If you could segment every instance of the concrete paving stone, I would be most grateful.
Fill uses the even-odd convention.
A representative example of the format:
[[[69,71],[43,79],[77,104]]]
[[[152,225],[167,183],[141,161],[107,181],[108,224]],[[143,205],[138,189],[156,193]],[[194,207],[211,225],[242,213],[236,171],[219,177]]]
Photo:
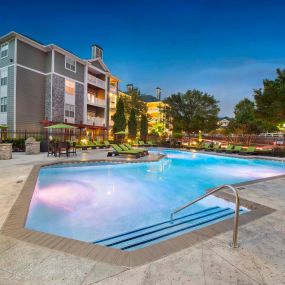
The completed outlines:
[[[108,277],[111,277],[123,272],[127,270],[127,268],[126,267],[111,265],[104,263],[96,262],[96,263],[82,284],[83,285],[90,285],[95,283]]]
[[[23,242],[18,242],[16,245],[5,251],[0,255],[0,269],[16,274],[19,274],[24,271],[27,267],[36,265],[45,259],[49,255],[51,254],[50,250],[32,245],[27,244]]]
[[[9,249],[17,244],[17,241],[14,239],[7,237],[4,236],[0,234],[0,258],[4,251],[5,251]]]
[[[66,284],[71,285],[77,285],[82,284],[83,280],[87,277],[90,271],[94,266],[95,262],[90,260],[54,251],[50,251],[51,254],[46,258],[40,262],[36,264],[30,264],[25,270],[21,272],[18,276],[22,280],[23,284],[56,285],[62,285]]]
[[[148,284],[145,281],[146,276],[148,273],[149,269],[149,265],[145,265],[129,270],[125,271],[122,273],[117,275],[110,278],[105,279],[96,283],[96,284],[101,285],[141,285]]]

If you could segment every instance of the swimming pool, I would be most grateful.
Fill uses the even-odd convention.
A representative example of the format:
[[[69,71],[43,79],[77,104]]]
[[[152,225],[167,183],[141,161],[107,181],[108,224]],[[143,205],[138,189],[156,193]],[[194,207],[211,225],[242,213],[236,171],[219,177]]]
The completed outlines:
[[[285,174],[285,165],[279,162],[255,159],[251,160],[172,150],[158,150],[168,156],[157,162],[112,164],[106,163],[70,164],[41,168],[30,206],[26,222],[26,228],[92,243],[96,243],[128,250],[133,250],[204,226],[232,216],[234,205],[216,197],[210,197],[194,205],[175,217],[174,225],[169,223],[169,214],[176,208],[205,193],[207,189],[224,184],[230,184]]]

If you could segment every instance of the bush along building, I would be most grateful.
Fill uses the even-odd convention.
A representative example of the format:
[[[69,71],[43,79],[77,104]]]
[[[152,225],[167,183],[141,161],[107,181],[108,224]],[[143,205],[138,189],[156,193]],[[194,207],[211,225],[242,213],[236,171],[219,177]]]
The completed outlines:
[[[111,74],[108,68],[103,61],[103,49],[96,44],[92,45],[91,59],[85,60],[66,50],[54,44],[44,45],[24,35],[14,32],[10,32],[0,38],[0,76],[1,80],[0,89],[0,125],[7,125],[10,131],[25,130],[33,132],[42,131],[44,126],[56,123],[68,123],[95,135],[107,134],[109,123],[109,104],[111,96],[117,96],[119,80]]]

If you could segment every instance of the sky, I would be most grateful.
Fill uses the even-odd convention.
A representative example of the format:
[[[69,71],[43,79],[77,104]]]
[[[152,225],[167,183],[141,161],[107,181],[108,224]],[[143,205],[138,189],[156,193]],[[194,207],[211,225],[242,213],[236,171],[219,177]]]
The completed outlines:
[[[125,85],[131,83],[138,87],[142,93],[154,95],[156,86],[162,87],[162,97],[166,97],[174,93],[194,89],[209,93],[219,100],[221,109],[220,116],[232,115],[235,104],[246,97],[253,99],[253,90],[262,87],[263,79],[274,79],[277,68],[285,68],[285,19],[285,1],[277,0],[181,0],[99,0],[87,1],[83,0],[27,1],[2,1],[1,10],[6,12],[0,14],[0,36],[12,30],[27,35],[45,44],[54,43],[86,59],[91,57],[91,44],[96,43],[104,48],[104,61],[114,75],[121,78],[120,89],[125,90]]]

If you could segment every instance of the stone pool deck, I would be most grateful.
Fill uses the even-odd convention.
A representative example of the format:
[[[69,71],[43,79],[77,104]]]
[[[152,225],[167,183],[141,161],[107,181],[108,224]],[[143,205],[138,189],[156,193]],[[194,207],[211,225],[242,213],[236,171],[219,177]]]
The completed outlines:
[[[130,269],[126,267],[112,265],[78,257],[58,251],[38,246],[0,235],[0,284],[6,285],[13,284],[34,284],[38,285],[45,284],[130,284],[204,284],[285,284],[285,178],[280,178],[243,186],[240,194],[242,198],[273,208],[275,212],[240,227],[240,234],[241,248],[233,249],[227,245],[231,238],[232,232],[230,231],[158,260],[141,266]],[[43,162],[102,159],[106,159],[106,150],[93,150],[95,151],[79,152],[77,157],[63,158],[46,157],[46,154],[35,155],[13,154],[13,160],[0,161],[0,227],[2,226],[9,212],[20,192],[26,179],[34,165]],[[116,156],[115,160],[125,160]],[[157,158],[149,157],[149,161]]]

